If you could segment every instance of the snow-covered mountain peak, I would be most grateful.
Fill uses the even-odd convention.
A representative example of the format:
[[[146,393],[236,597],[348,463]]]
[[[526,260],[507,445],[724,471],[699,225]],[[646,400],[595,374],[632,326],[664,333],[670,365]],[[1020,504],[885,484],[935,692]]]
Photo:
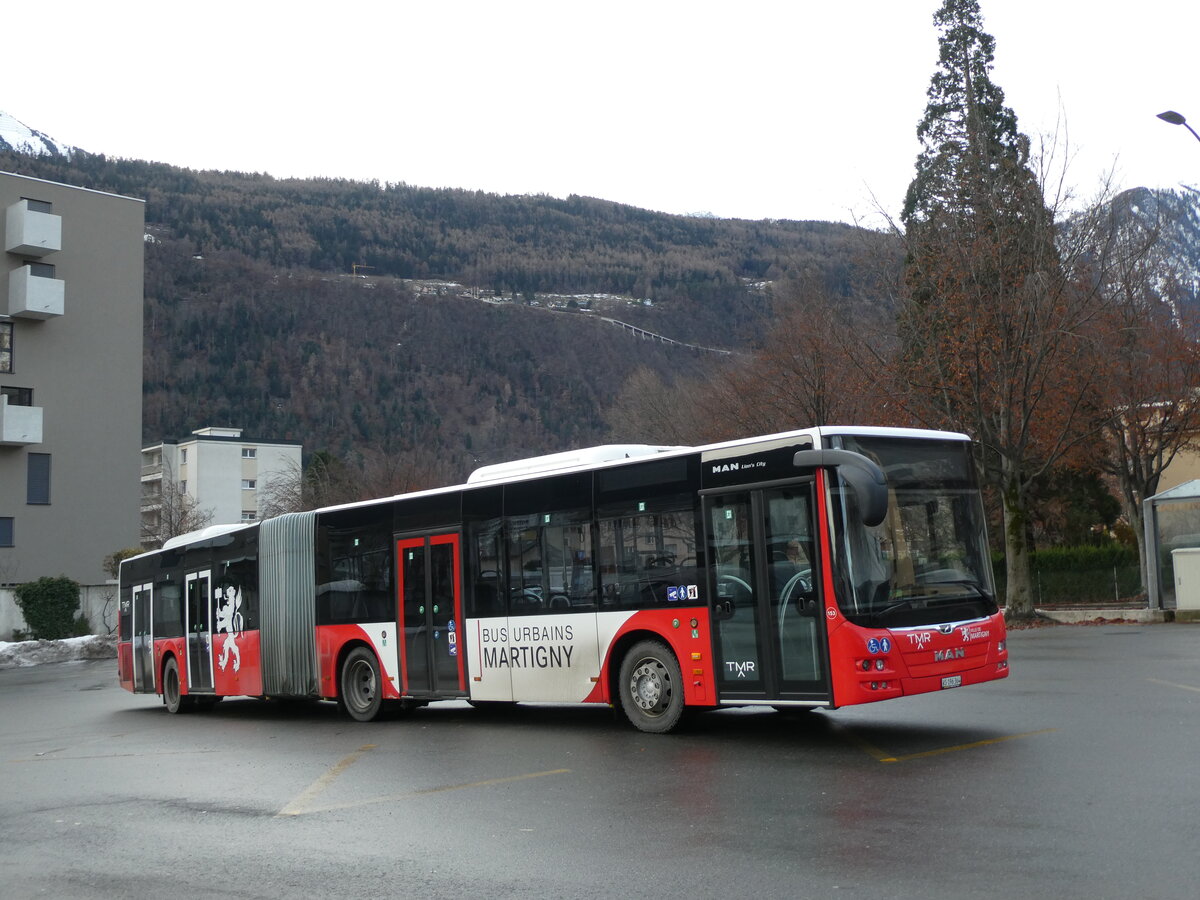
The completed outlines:
[[[10,149],[16,152],[34,155],[71,156],[70,148],[60,144],[49,136],[28,127],[10,115],[0,110],[0,149]]]

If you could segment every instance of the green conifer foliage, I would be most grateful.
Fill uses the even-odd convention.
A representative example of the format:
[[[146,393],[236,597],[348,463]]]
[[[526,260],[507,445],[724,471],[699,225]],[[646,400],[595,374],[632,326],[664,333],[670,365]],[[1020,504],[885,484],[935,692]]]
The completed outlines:
[[[1004,104],[1004,91],[991,80],[995,46],[994,38],[984,31],[978,0],[946,0],[933,18],[939,33],[940,56],[937,69],[931,79],[926,110],[916,132],[923,147],[916,161],[916,174],[908,189],[901,217],[906,226],[928,220],[938,212],[968,213],[986,199],[973,187],[1028,165],[1029,140],[1019,132],[1015,113]]]

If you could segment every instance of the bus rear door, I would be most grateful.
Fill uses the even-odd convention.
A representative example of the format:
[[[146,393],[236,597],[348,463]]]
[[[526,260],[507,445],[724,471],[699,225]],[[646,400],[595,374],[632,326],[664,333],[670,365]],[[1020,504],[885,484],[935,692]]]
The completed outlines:
[[[714,650],[717,664],[719,700],[726,702],[821,704],[830,701],[827,648],[819,594],[816,530],[812,482],[749,490],[725,490],[705,497],[705,515],[712,575]]]
[[[186,575],[187,619],[188,692],[211,692],[214,686],[213,677],[213,664],[211,648],[211,572],[207,570]]]
[[[136,585],[132,590],[132,669],[133,691],[138,692],[154,692],[154,653],[151,616],[152,608],[152,584]]]

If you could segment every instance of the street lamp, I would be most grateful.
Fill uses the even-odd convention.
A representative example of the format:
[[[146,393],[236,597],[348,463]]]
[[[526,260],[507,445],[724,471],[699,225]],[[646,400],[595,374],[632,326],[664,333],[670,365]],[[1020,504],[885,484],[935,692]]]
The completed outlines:
[[[1157,114],[1157,117],[1171,124],[1182,125],[1195,137],[1200,141],[1200,136],[1187,122],[1183,115],[1171,110]]]

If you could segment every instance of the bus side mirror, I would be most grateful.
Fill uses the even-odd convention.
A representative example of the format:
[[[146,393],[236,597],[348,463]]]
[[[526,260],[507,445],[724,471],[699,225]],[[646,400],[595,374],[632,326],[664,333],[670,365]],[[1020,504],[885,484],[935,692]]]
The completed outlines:
[[[860,511],[863,524],[868,527],[879,525],[886,516],[889,500],[886,479],[882,470],[877,464],[867,457],[851,451],[834,449],[808,449],[796,452],[792,463],[799,468],[835,468],[853,491]]]

